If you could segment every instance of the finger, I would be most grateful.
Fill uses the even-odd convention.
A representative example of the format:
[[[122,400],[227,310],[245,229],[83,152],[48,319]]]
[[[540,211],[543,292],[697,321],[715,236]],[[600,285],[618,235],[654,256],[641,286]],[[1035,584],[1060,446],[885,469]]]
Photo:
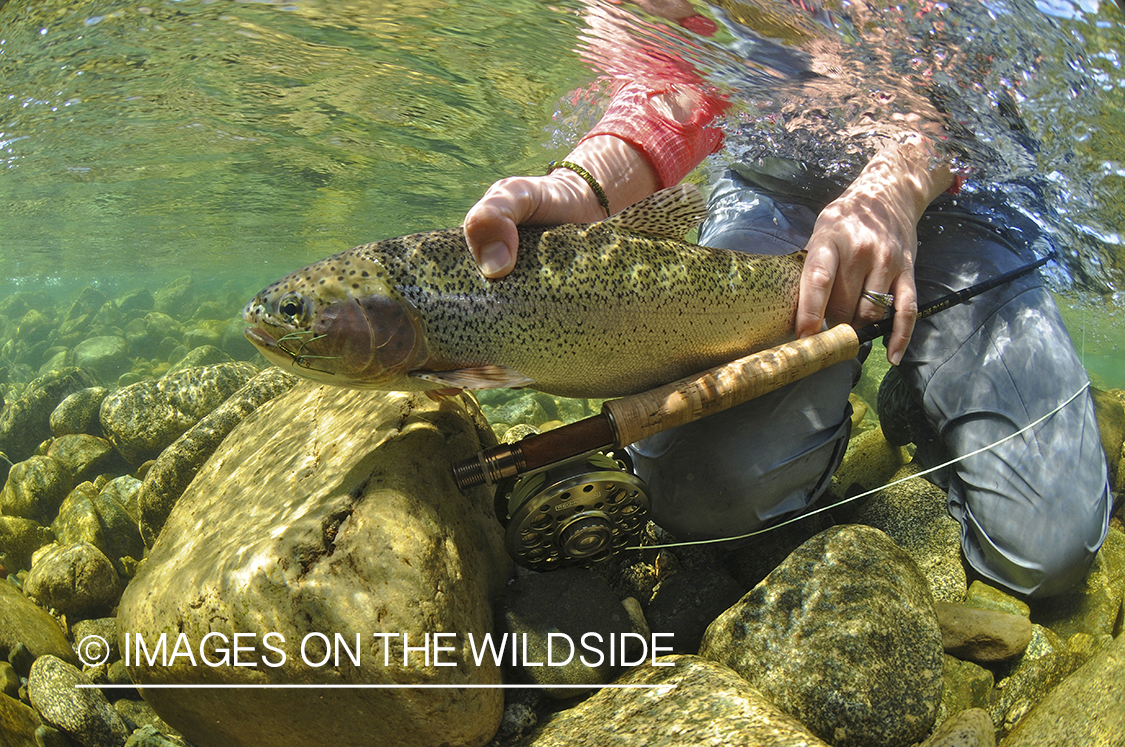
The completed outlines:
[[[515,264],[518,247],[518,224],[526,220],[537,208],[536,201],[532,199],[531,191],[520,180],[506,179],[496,183],[488,191],[468,212],[464,224],[465,238],[470,250],[486,277],[497,278],[508,274]]]
[[[800,286],[795,325],[795,329],[797,337],[806,337],[820,332],[824,322],[825,314],[835,281],[838,268],[838,257],[834,243],[827,242],[808,245],[806,258],[800,281]]]
[[[899,365],[911,338],[917,318],[918,305],[916,289],[912,272],[906,270],[897,277],[893,286],[895,298],[895,313],[892,332],[887,342],[887,359],[893,365]]]

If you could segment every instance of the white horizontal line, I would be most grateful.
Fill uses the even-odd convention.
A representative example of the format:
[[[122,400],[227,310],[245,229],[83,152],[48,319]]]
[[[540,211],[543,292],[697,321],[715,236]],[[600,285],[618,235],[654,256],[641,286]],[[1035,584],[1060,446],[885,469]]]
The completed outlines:
[[[93,689],[323,689],[327,688],[352,689],[546,689],[656,689],[663,688],[674,689],[678,685],[660,684],[606,684],[602,685],[562,684],[404,684],[314,684],[300,683],[298,684],[113,684],[76,684],[74,688]]]

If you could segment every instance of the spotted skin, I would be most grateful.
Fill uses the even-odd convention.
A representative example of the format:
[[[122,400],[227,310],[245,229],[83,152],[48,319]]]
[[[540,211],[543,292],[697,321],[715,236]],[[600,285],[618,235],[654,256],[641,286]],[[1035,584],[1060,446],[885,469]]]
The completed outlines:
[[[753,255],[692,245],[669,237],[682,234],[702,216],[702,200],[696,192],[667,190],[609,220],[591,224],[519,228],[519,258],[512,273],[500,281],[486,280],[472,259],[460,228],[434,231],[362,245],[299,270],[265,289],[247,305],[248,337],[273,361],[307,377],[353,387],[408,390],[450,388],[442,372],[479,368],[482,380],[469,387],[526,384],[545,392],[572,397],[612,397],[643,391],[792,337],[802,258]]]

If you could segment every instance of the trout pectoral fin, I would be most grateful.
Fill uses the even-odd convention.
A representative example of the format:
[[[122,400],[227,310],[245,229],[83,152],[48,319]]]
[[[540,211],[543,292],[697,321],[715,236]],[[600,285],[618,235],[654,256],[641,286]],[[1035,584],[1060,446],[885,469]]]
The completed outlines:
[[[515,388],[531,385],[535,381],[514,370],[501,366],[488,365],[479,367],[444,371],[416,371],[409,373],[412,377],[456,388],[474,390],[498,388]]]

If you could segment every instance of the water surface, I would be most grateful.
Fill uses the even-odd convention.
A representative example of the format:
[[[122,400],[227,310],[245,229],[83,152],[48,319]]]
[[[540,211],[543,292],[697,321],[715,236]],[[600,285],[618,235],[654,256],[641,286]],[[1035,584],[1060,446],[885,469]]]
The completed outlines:
[[[592,49],[585,19],[591,6],[578,2],[404,0],[399,2],[168,0],[148,3],[10,0],[0,8],[0,299],[19,290],[48,289],[65,310],[70,295],[91,284],[114,296],[140,284],[154,290],[187,273],[201,290],[224,289],[234,317],[237,298],[312,260],[370,240],[456,224],[493,179],[515,173],[540,173],[547,161],[564,153],[598,114],[596,75],[615,72]],[[1117,302],[1125,282],[1120,216],[1125,213],[1125,86],[1119,50],[1125,48],[1125,17],[1114,3],[1075,5],[1065,0],[910,1],[887,6],[837,0],[820,5],[769,0],[729,0],[697,9],[719,25],[714,37],[701,37],[629,4],[599,6],[600,12],[627,14],[637,49],[654,49],[688,60],[739,104],[730,116],[767,124],[815,115],[828,133],[878,131],[897,116],[914,113],[937,120],[952,115],[966,160],[980,177],[1012,184],[1029,175],[1047,177],[1046,207],[1035,215],[1063,246],[1067,257],[1050,274],[1087,365],[1108,385],[1125,385]],[[949,111],[937,112],[923,90],[949,90]],[[810,84],[812,69],[832,85]]]

